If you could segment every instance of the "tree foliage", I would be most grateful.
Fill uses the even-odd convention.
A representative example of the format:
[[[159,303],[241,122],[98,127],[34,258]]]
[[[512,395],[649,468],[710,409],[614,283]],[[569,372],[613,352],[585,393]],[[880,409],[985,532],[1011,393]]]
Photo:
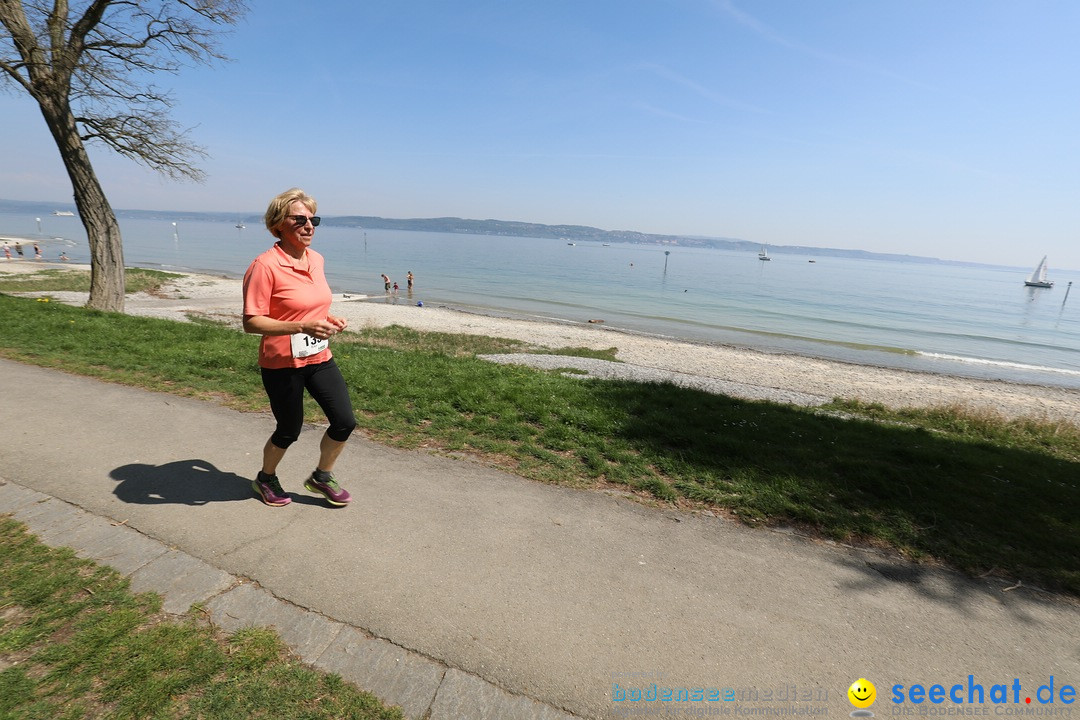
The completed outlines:
[[[86,154],[85,143],[98,142],[173,179],[203,180],[203,172],[194,164],[206,154],[170,116],[174,100],[171,93],[153,82],[161,73],[174,74],[189,66],[225,60],[218,44],[223,32],[248,10],[243,0],[92,0],[72,3],[65,0],[0,0],[0,77],[6,87],[24,91],[37,102],[72,181],[74,197],[91,246],[92,281],[89,305],[102,309],[123,310],[123,264],[119,230],[114,215]]]

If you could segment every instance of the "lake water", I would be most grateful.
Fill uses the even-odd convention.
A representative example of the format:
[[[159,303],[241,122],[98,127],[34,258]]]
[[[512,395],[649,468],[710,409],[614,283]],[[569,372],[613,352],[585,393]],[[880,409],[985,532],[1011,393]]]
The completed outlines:
[[[606,327],[701,342],[720,343],[869,364],[1080,389],[1080,272],[1051,270],[1053,290],[1027,288],[1022,284],[1029,270],[943,265],[777,253],[766,263],[754,253],[707,249],[581,242],[571,245],[563,240],[343,228],[324,225],[317,230],[314,247],[327,257],[327,276],[334,291],[381,296],[379,302],[442,305],[491,314],[576,321],[603,320]],[[126,265],[242,275],[252,258],[273,242],[259,222],[240,230],[225,222],[175,222],[163,213],[160,220],[121,218]],[[44,256],[53,260],[62,249],[76,262],[90,261],[85,236],[77,217],[41,217]],[[0,232],[32,236],[38,233],[36,217],[0,213]],[[402,286],[398,298],[381,299],[383,272]],[[405,274],[411,269],[417,280],[411,298],[405,290]],[[1076,282],[1075,293],[1065,301],[1069,282]],[[1031,266],[1041,257],[1035,246]]]

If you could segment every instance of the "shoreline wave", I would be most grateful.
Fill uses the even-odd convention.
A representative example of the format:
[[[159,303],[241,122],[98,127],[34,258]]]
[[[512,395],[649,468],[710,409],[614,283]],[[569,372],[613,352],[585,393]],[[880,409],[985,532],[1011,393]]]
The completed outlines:
[[[963,363],[1011,368],[1028,371],[1063,374],[1080,377],[1080,371],[1054,367],[1034,365],[1016,362],[954,355],[940,353],[920,352],[916,353],[925,357]]]

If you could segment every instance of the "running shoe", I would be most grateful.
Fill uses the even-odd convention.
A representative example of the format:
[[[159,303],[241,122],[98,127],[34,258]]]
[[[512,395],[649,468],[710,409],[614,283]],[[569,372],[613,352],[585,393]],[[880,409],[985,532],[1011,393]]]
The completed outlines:
[[[311,477],[305,483],[305,488],[312,492],[316,492],[322,494],[332,506],[344,506],[351,502],[351,495],[339,485],[331,474],[325,481],[318,480],[313,472]]]
[[[271,506],[283,506],[292,502],[292,499],[284,492],[276,475],[268,475],[260,470],[252,484],[253,489],[257,492],[264,503]]]

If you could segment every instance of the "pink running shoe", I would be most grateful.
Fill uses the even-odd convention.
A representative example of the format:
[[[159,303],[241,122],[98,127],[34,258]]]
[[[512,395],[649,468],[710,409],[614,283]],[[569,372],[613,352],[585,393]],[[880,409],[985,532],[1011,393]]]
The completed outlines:
[[[338,484],[331,474],[325,481],[318,480],[313,472],[311,477],[306,481],[304,487],[310,491],[319,493],[323,495],[331,505],[341,507],[346,505],[351,502],[351,495]]]
[[[253,489],[257,492],[264,503],[271,506],[283,506],[292,502],[292,499],[284,492],[276,475],[267,475],[260,470],[252,484]]]

